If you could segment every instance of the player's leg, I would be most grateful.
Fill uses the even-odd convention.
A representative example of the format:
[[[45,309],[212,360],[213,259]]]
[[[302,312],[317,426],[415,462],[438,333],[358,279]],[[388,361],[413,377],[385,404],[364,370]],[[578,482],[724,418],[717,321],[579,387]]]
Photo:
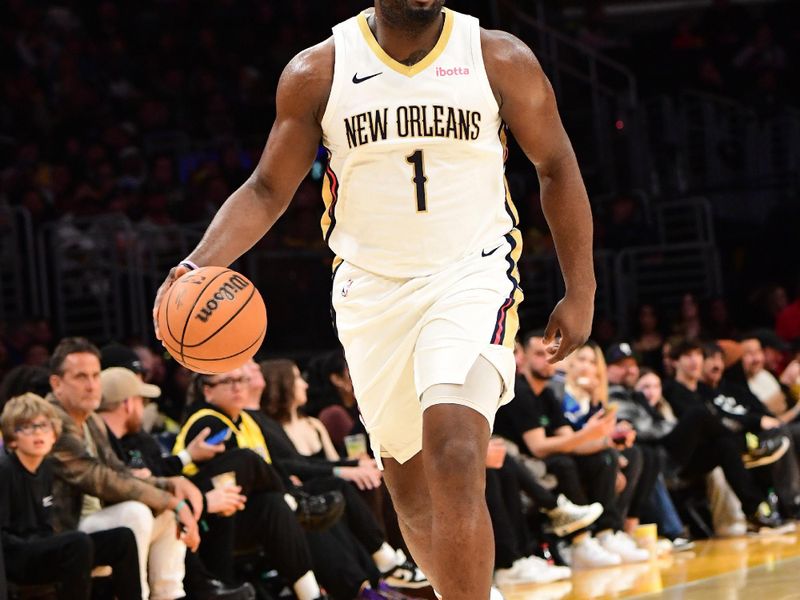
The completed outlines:
[[[490,591],[494,557],[494,544],[490,518],[485,499],[485,460],[494,412],[500,399],[503,384],[498,372],[488,360],[479,356],[462,385],[442,384],[434,385],[423,393],[423,452],[424,470],[431,502],[431,550],[434,584],[445,600],[487,600]]]
[[[438,590],[436,575],[433,570],[436,565],[432,555],[431,535],[432,525],[432,504],[425,472],[422,452],[418,452],[414,457],[402,464],[392,458],[383,458],[384,474],[384,481],[389,491],[398,519],[400,530],[414,560],[434,587]]]

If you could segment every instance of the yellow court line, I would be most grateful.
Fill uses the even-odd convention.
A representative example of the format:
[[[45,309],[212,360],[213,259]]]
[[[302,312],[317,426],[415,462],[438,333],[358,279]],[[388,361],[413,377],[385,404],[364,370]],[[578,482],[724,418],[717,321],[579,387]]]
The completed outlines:
[[[726,590],[734,580],[737,588],[752,579],[752,585],[762,586],[764,579],[770,583],[772,591],[782,593],[777,596],[771,594],[763,598],[785,597],[798,591],[796,583],[782,583],[789,571],[793,582],[797,581],[796,575],[800,569],[795,559],[800,556],[800,538],[796,533],[778,536],[723,539],[697,542],[694,550],[669,556],[652,562],[601,569],[575,571],[571,580],[544,585],[518,585],[502,589],[507,600],[578,600],[634,597],[645,595],[658,598],[665,590],[670,590],[669,598],[703,597],[712,600],[716,597],[737,598],[745,599],[744,595],[732,596],[721,591],[719,596],[708,591],[714,589]],[[695,596],[695,591],[702,587],[705,595]],[[679,590],[688,587],[685,594]],[[730,573],[728,578],[718,577]],[[775,591],[775,585],[783,588]]]

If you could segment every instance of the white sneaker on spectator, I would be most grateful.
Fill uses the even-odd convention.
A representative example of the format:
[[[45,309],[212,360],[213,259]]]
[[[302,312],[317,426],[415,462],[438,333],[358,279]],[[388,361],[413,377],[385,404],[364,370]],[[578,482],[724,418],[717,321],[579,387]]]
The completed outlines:
[[[617,554],[609,551],[600,544],[596,538],[587,535],[584,539],[572,545],[570,566],[575,569],[582,569],[606,567],[619,565],[622,561],[621,557]]]
[[[499,586],[506,586],[515,584],[534,583],[546,583],[552,581],[541,564],[523,558],[515,561],[510,568],[504,569],[497,569],[495,572],[495,583]],[[545,562],[543,566],[548,566]]]
[[[388,571],[381,574],[382,579],[391,586],[401,588],[417,589],[429,586],[430,584],[426,577],[418,567],[413,562],[409,560],[401,549],[396,549],[396,566]]]
[[[650,558],[650,554],[647,550],[639,548],[630,536],[621,531],[614,533],[607,531],[598,535],[598,540],[601,546],[608,551],[618,555],[624,563],[644,562]]]
[[[531,556],[519,560],[529,568],[542,573],[546,580],[542,583],[547,583],[567,579],[571,577],[571,569],[567,567],[551,564],[545,560],[537,556]]]
[[[745,536],[747,533],[747,524],[743,521],[737,521],[726,525],[717,527],[714,533],[720,537],[736,537]]]
[[[577,505],[572,502],[564,495],[560,494],[557,499],[557,507],[546,512],[552,524],[555,535],[562,537],[586,527],[598,519],[603,511],[602,505],[596,502],[588,505]]]

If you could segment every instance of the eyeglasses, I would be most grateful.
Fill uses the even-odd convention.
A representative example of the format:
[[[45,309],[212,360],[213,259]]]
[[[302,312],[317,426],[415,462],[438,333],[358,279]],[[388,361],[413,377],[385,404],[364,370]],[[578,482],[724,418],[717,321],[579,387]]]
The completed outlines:
[[[211,387],[222,386],[232,388],[237,384],[242,385],[247,385],[250,381],[249,377],[244,376],[242,377],[232,377],[224,378],[220,380],[216,381],[205,381],[205,385]]]
[[[48,433],[53,431],[53,425],[51,421],[44,421],[46,422],[33,423],[29,423],[16,427],[14,431],[19,434],[26,435],[31,435],[35,432]]]

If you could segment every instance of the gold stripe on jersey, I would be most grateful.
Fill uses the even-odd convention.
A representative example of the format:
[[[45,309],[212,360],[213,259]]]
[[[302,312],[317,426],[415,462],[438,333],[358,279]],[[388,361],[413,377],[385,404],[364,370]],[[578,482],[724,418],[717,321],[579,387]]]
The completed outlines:
[[[504,335],[503,334],[502,345],[514,351],[514,342],[519,329],[519,323],[518,308],[524,297],[520,284],[520,275],[518,265],[521,256],[522,248],[522,237],[521,232],[515,228],[511,230],[510,234],[516,244],[510,254],[510,259],[513,263],[513,267],[511,271],[511,277],[516,284],[512,296],[513,304],[507,311]]]
[[[320,223],[322,232],[323,239],[328,240],[328,233],[331,223],[331,219],[329,213],[330,208],[333,201],[333,197],[331,189],[331,183],[328,174],[326,173],[323,178],[323,183],[321,192],[324,205],[324,211],[322,215]]]
[[[423,60],[411,66],[404,65],[390,56],[379,44],[373,34],[368,24],[366,11],[358,14],[358,24],[367,43],[378,58],[391,69],[405,76],[412,77],[432,64],[444,50],[450,37],[453,27],[454,17],[447,8],[443,8],[444,24],[441,34],[436,44]]]
[[[327,151],[327,164],[323,179],[322,190],[322,197],[325,209],[321,218],[321,226],[323,238],[327,243],[333,228],[335,225],[335,205],[338,198],[338,191],[339,185],[338,178],[332,169],[330,164],[331,156],[330,151]]]
[[[510,193],[507,179],[504,174],[504,184],[506,204],[506,209],[512,219],[512,223],[515,228],[519,225],[519,215]],[[508,154],[508,148],[507,127],[503,122],[500,127],[498,134],[503,150],[503,161],[506,161]]]
[[[509,298],[510,305],[504,305],[499,312],[498,324],[503,329],[499,343],[513,350],[515,339],[519,329],[518,305],[523,301],[524,297],[520,284],[520,275],[518,266],[522,250],[522,235],[518,228],[519,222],[519,215],[510,193],[507,179],[504,174],[505,208],[512,221],[513,228],[506,236],[512,245],[512,249],[507,258],[510,263],[507,275],[515,286]],[[508,154],[508,147],[507,128],[505,123],[501,123],[498,134],[503,150],[503,161],[505,164]],[[496,344],[499,340],[493,340]]]

